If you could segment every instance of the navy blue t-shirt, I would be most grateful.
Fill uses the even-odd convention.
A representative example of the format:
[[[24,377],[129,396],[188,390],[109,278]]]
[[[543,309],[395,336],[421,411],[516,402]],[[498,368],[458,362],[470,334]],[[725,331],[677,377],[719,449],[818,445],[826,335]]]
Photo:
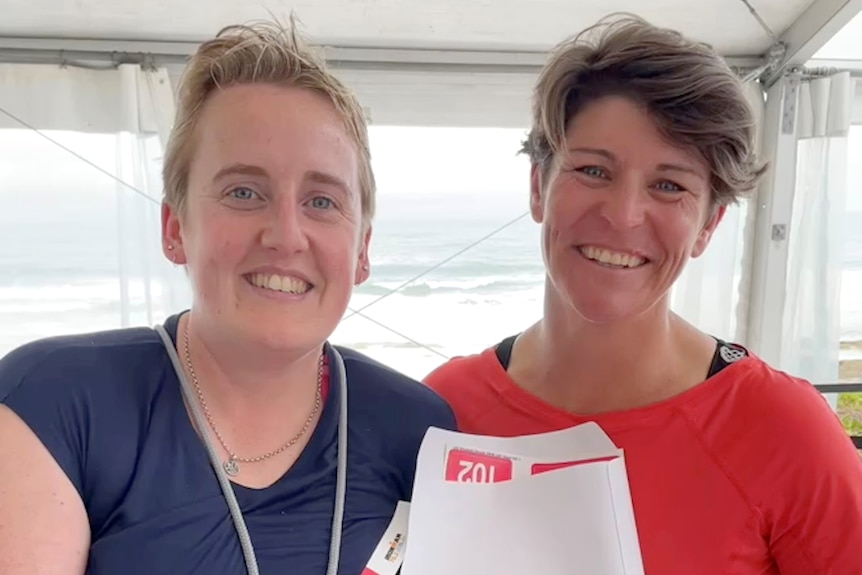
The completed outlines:
[[[53,338],[27,344],[0,359],[0,401],[17,413],[42,441],[76,487],[87,509],[92,535],[88,575],[175,573],[185,575],[236,575],[246,572],[236,531],[203,444],[193,428],[182,399],[179,381],[157,332],[145,327]],[[410,500],[418,450],[428,426],[455,429],[455,418],[449,406],[430,389],[356,352],[339,348],[344,358],[348,384],[348,459],[347,490],[339,574],[359,575],[388,524],[399,500]],[[274,485],[260,490],[233,485],[255,548],[261,575],[325,574],[335,496],[339,387],[332,384],[318,425],[296,464]],[[166,321],[166,330],[176,338],[178,315]]]

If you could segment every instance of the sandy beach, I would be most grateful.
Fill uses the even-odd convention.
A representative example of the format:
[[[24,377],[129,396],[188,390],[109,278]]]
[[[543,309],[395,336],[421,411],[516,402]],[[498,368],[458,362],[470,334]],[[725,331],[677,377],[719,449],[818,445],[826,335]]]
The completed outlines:
[[[862,393],[845,393],[839,395],[838,406],[838,413],[845,427],[850,434],[856,436],[862,435]],[[843,360],[840,365],[840,379],[841,383],[862,382],[862,345],[862,341],[853,341],[851,342],[842,342],[841,349],[846,354],[850,355],[854,358]]]

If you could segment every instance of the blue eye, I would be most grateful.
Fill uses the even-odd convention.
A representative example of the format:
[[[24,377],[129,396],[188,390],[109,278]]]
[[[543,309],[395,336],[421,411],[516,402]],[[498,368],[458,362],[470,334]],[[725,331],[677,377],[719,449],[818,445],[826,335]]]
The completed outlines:
[[[667,181],[661,181],[657,186],[661,191],[672,192],[682,191],[683,188],[679,186],[673,182]]]
[[[604,169],[598,166],[587,166],[579,169],[581,170],[578,170],[588,176],[593,177],[601,178],[606,176]]]
[[[323,196],[315,196],[311,201],[311,205],[316,209],[326,210],[332,207],[333,203],[331,199],[327,197]]]
[[[240,200],[250,200],[255,199],[258,195],[255,191],[245,187],[239,187],[230,191],[229,194],[233,197]]]

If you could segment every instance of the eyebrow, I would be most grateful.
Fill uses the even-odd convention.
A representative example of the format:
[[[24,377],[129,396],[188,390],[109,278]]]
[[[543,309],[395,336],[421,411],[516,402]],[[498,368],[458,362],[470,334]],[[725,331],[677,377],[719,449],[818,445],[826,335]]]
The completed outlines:
[[[345,182],[342,179],[330,174],[318,171],[312,171],[307,174],[306,178],[312,182],[336,187],[342,192],[347,195],[351,195],[351,187]]]
[[[567,149],[571,153],[585,153],[600,156],[612,161],[616,161],[616,157],[609,151],[604,149],[597,148],[581,147],[571,148]]]
[[[264,169],[258,166],[243,164],[233,164],[219,170],[214,176],[213,180],[216,181],[230,175],[247,175],[265,177],[269,174]]]
[[[660,171],[673,171],[680,172],[695,176],[701,179],[704,179],[704,175],[700,171],[688,166],[676,164],[663,164],[658,164],[657,169]]]
[[[704,179],[704,175],[698,170],[689,166],[680,164],[662,163],[657,166],[657,170],[665,172],[669,171],[674,172],[680,172],[696,176],[701,179]],[[576,148],[568,148],[569,153],[585,153],[600,156],[615,163],[617,160],[613,153],[607,150],[599,148],[580,147]]]

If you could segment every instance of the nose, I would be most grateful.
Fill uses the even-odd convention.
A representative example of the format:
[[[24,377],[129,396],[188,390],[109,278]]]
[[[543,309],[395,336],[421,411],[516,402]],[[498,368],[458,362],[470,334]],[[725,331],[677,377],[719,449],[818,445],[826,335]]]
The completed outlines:
[[[289,253],[299,252],[308,248],[308,240],[306,227],[307,223],[302,207],[291,194],[286,194],[277,201],[273,203],[271,215],[267,220],[266,226],[262,234],[262,243],[264,247]]]
[[[603,217],[615,228],[620,229],[635,228],[644,222],[649,196],[643,179],[636,176],[627,176],[626,178],[620,179],[616,185],[611,187],[604,196],[601,208]]]

